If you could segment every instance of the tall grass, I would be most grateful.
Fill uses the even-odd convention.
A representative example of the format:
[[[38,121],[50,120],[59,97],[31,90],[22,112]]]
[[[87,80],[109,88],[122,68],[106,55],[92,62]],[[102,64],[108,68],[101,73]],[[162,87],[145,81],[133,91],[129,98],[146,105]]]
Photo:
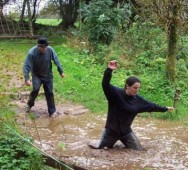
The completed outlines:
[[[105,105],[106,103],[101,87],[101,82],[104,66],[101,66],[94,63],[89,59],[85,56],[71,50],[63,46],[60,46],[55,48],[58,54],[63,65],[65,74],[65,78],[63,79],[55,72],[56,68],[54,68],[54,74],[56,75],[54,78],[54,86],[56,93],[57,93],[61,96],[67,100],[69,100],[76,103],[81,103],[85,105],[87,107],[93,112],[98,113],[104,112],[106,107]]]
[[[104,71],[106,67],[107,63],[101,65],[95,63],[92,59],[85,55],[76,52],[62,45],[55,48],[58,54],[63,65],[66,77],[62,80],[54,67],[54,71],[55,76],[54,79],[54,86],[56,93],[57,93],[64,98],[71,101],[84,104],[87,107],[93,112],[98,113],[106,113],[107,109],[107,102],[103,93],[101,83]],[[151,74],[147,74],[147,73],[137,75],[142,81],[142,87],[140,93],[143,96],[147,99],[163,106],[172,106],[173,102],[173,91],[169,87],[168,89],[169,83],[164,75],[160,76],[156,75],[156,72]],[[120,68],[114,72],[111,82],[115,85],[124,88],[124,80],[130,75],[129,70],[126,70],[124,67],[120,66]]]
[[[63,80],[56,71],[56,67],[53,67],[54,77],[54,89],[57,102],[61,102],[65,100],[83,104],[94,113],[103,114],[107,112],[107,102],[103,93],[101,85],[102,77],[107,64],[107,61],[111,59],[117,59],[119,62],[119,69],[113,73],[112,83],[117,86],[124,87],[124,81],[128,76],[133,75],[140,77],[142,84],[140,94],[146,99],[164,106],[172,106],[173,104],[174,91],[171,87],[165,73],[164,46],[157,44],[157,50],[155,51],[154,55],[159,55],[158,51],[162,52],[161,57],[156,57],[151,54],[152,48],[152,44],[156,45],[155,43],[149,43],[151,47],[148,47],[148,43],[145,39],[147,49],[146,50],[144,45],[141,49],[138,49],[137,39],[141,44],[139,36],[131,38],[129,34],[129,43],[134,44],[135,50],[134,49],[135,55],[131,49],[127,50],[127,48],[130,48],[130,44],[127,45],[123,42],[119,42],[119,47],[115,44],[110,45],[107,50],[103,52],[104,60],[103,62],[99,63],[97,58],[101,59],[101,56],[88,55],[87,51],[87,47],[83,47],[83,49],[74,49],[71,47],[79,47],[79,44],[73,44],[75,41],[75,36],[70,48],[65,44],[71,44],[60,37],[56,38],[49,38],[50,45],[54,47],[64,68],[65,76]],[[32,46],[36,44],[36,40],[14,40],[10,41],[6,40],[1,40],[0,43],[1,47],[0,56],[4,60],[0,60],[1,69],[6,69],[12,72],[15,72],[15,75],[19,77],[21,81],[23,81],[22,68],[25,57],[27,52]],[[174,119],[178,119],[185,116],[188,112],[186,108],[186,93],[183,91],[182,93],[184,97],[178,107],[179,113],[171,115],[165,114],[157,114],[156,117]],[[1,74],[3,78],[2,84],[0,91],[6,90],[7,85],[10,77],[9,77],[1,70]],[[21,90],[31,90],[27,87],[23,86]],[[131,30],[133,35],[139,31]],[[152,30],[152,34],[156,36],[156,32]],[[149,53],[146,53],[148,48]],[[156,38],[160,40],[160,37]],[[125,47],[123,49],[123,43]],[[161,35],[157,33],[157,35]]]

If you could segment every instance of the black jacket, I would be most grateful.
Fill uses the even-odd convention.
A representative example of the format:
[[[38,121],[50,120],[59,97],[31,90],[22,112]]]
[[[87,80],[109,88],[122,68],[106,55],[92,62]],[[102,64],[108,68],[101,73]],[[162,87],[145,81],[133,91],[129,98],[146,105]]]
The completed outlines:
[[[147,112],[164,112],[168,110],[167,107],[162,107],[148,101],[147,101],[140,96],[139,95],[131,96],[127,95],[125,91],[125,89],[117,87],[114,86],[110,84],[110,82],[112,75],[112,70],[108,68],[104,71],[104,76],[102,81],[102,85],[104,93],[108,101],[108,113],[107,117],[106,126],[105,127],[109,129],[113,132],[118,135],[125,135],[132,131],[131,129],[131,125],[135,117],[138,113]]]

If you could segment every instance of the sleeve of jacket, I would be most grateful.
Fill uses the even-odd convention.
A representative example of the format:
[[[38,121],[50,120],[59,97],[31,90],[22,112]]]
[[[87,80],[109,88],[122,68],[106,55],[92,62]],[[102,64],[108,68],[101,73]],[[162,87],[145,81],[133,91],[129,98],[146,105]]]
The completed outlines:
[[[141,97],[139,97],[140,99],[141,108],[140,113],[143,112],[165,112],[169,109],[166,107],[160,106],[152,102],[150,102]]]
[[[64,72],[63,69],[63,67],[62,67],[57,55],[54,49],[51,48],[52,52],[52,59],[57,67],[57,71],[58,71],[60,75]]]
[[[24,62],[23,68],[23,72],[25,80],[25,81],[29,80],[29,73],[30,73],[32,69],[33,64],[32,60],[33,62],[32,58],[32,54],[31,54],[28,52],[27,56]]]
[[[102,81],[102,85],[103,91],[105,95],[108,100],[113,100],[113,99],[115,95],[116,91],[114,86],[110,84],[110,82],[112,75],[112,70],[108,68],[104,71],[104,73]]]

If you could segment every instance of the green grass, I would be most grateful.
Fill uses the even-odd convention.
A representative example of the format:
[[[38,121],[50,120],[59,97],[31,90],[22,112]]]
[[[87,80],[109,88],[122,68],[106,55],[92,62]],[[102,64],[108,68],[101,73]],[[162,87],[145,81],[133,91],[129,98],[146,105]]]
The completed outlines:
[[[87,59],[87,57],[83,55],[81,55],[63,46],[60,46],[55,48],[63,65],[65,74],[65,78],[63,80],[56,72],[56,68],[54,68],[54,74],[56,75],[54,78],[54,88],[56,92],[57,93],[61,96],[67,100],[69,100],[76,103],[81,103],[83,104],[93,112],[98,113],[104,112],[106,107],[106,101],[102,91],[101,85],[101,81],[104,68],[102,66],[92,63],[90,59]]]
[[[104,70],[106,67],[106,63],[102,64],[96,64],[93,60],[92,56],[88,56],[81,54],[74,50],[68,48],[64,45],[60,46],[56,46],[55,48],[57,52],[64,67],[66,77],[62,80],[54,67],[54,73],[56,74],[54,84],[55,90],[61,97],[73,102],[83,104],[93,112],[103,114],[107,112],[107,102],[103,93],[101,85],[102,78]],[[136,74],[142,81],[142,87],[140,93],[144,98],[148,100],[158,104],[162,106],[172,106],[173,104],[174,91],[170,86],[168,79],[166,77],[165,68],[153,71],[145,69]],[[152,114],[154,117],[158,118],[175,120],[183,118],[187,115],[187,110],[184,105],[179,103],[178,107],[177,112],[165,113],[157,113]],[[112,83],[117,86],[124,87],[124,80],[130,75],[130,71],[121,66],[118,70],[113,73]]]
[[[72,46],[77,45],[72,43],[70,48],[66,46],[66,41],[60,37],[49,37],[49,44],[54,47],[64,68],[65,76],[63,80],[58,73],[55,66],[53,67],[54,77],[54,89],[56,102],[64,102],[69,101],[82,104],[88,108],[94,114],[105,114],[107,111],[107,102],[103,93],[101,85],[104,70],[106,67],[106,63],[102,64],[97,63],[95,59],[99,56],[87,55],[82,51],[89,50],[85,46],[83,50],[74,50]],[[104,56],[107,56],[106,60],[113,59],[120,61],[120,68],[113,73],[112,84],[122,87],[124,86],[124,81],[128,76],[133,75],[139,76],[142,82],[142,87],[140,93],[144,98],[164,106],[172,106],[173,102],[173,91],[166,77],[165,68],[162,63],[158,64],[156,62],[155,57],[160,57],[156,54],[161,50],[156,49],[156,53],[153,53],[153,49],[150,49],[152,58],[148,58],[150,57],[145,47],[140,48],[143,43],[141,40],[139,45],[134,40],[135,49],[129,47],[130,43],[125,39],[121,38],[121,40],[126,40],[126,42],[122,42],[122,44],[116,42],[116,46],[107,47],[107,49],[104,53]],[[1,73],[0,81],[1,85],[0,88],[0,92],[16,92],[20,91],[31,90],[31,87],[24,86],[19,89],[9,87],[9,83],[13,76],[24,83],[22,68],[28,50],[35,45],[37,40],[25,39],[16,39],[12,40],[8,39],[1,40],[0,41],[0,75]],[[186,84],[183,76],[181,78],[183,90],[181,96],[181,100],[178,104],[178,112],[164,113],[156,113],[152,114],[155,118],[175,120],[181,119],[187,126],[187,119],[183,119],[188,115],[186,96],[187,98],[186,88],[184,88]],[[14,98],[5,97],[0,94],[0,114],[1,112],[0,121],[7,122],[13,125],[14,123],[14,106],[11,106],[10,101]],[[150,61],[155,62],[151,67],[144,67],[144,65],[138,65],[133,62],[127,56],[135,57],[133,61],[135,61],[137,56],[139,56],[140,62],[145,62],[144,64],[151,65]],[[36,21],[42,24],[54,25],[58,25],[58,21],[43,19]],[[146,38],[149,37],[147,33],[145,39],[145,43],[150,44]],[[9,156],[3,159],[5,162]],[[133,29],[132,35],[136,34]],[[11,158],[10,165],[13,166]],[[155,41],[155,37],[150,39]],[[32,161],[36,157],[31,157]],[[128,37],[133,40],[130,35]],[[112,55],[108,54],[112,51]],[[159,47],[159,44],[154,46]],[[100,55],[98,60],[102,57]],[[1,142],[5,139],[3,137]],[[118,57],[122,55],[122,58]],[[9,139],[12,139],[11,135]]]
[[[22,40],[18,39],[14,40],[6,40],[6,39],[0,41],[0,70],[1,78],[0,80],[4,83],[1,83],[0,92],[10,91],[10,88],[15,91],[16,89],[14,89],[14,85],[12,83],[12,87],[8,87],[10,86],[9,83],[12,78],[19,80],[24,81],[23,78],[22,70],[24,59],[29,48],[33,46],[34,45],[36,40]],[[19,89],[17,89],[17,91],[21,90]]]
[[[44,25],[55,26],[59,25],[60,24],[62,20],[60,19],[40,19],[40,18],[36,20],[36,23]]]
[[[97,64],[94,58],[98,56],[89,56],[76,50],[67,47],[64,39],[59,38],[55,39],[54,37],[48,39],[52,47],[54,47],[64,68],[65,78],[63,79],[60,77],[55,67],[53,67],[54,75],[54,87],[55,95],[57,102],[62,102],[63,100],[67,100],[75,103],[79,103],[84,105],[94,113],[103,114],[107,112],[107,102],[103,93],[101,85],[102,78],[104,70],[106,67],[106,63],[102,64]],[[112,83],[117,86],[124,87],[124,80],[131,74],[139,76],[142,81],[142,86],[140,94],[146,99],[164,106],[172,106],[173,102],[173,89],[170,88],[169,83],[165,75],[164,69],[154,71],[142,68],[138,71],[134,71],[135,67],[127,69],[120,64],[120,68],[113,74]],[[1,81],[3,82],[0,88],[0,92],[6,91],[9,80],[12,76],[4,74],[2,70],[6,69],[7,71],[5,73],[9,71],[14,73],[13,75],[19,78],[24,83],[22,71],[23,63],[25,59],[27,51],[34,45],[36,44],[36,40],[1,40],[0,43],[1,49],[0,53],[1,61],[0,59],[1,75]],[[178,109],[178,114],[173,113],[161,113],[153,114],[156,118],[171,119],[180,119],[186,116],[187,111],[184,104],[179,104]],[[29,90],[31,89],[23,85],[22,89],[18,89],[12,88],[13,92],[20,91]]]
[[[22,139],[18,138],[15,134],[11,134],[3,127],[2,122],[7,124],[11,126],[14,130],[18,130],[15,124],[15,106],[10,103],[14,98],[14,96],[6,96],[0,94],[0,115],[1,113],[0,119],[1,123],[0,128],[1,137],[0,141],[1,145],[0,151],[1,149],[0,158],[1,156],[0,166],[2,170],[5,169],[41,169],[50,170],[54,169],[45,165],[44,161],[42,161],[41,153],[30,145],[31,144],[21,143]],[[36,40],[31,40],[19,39],[9,40],[3,39],[5,40],[0,40],[0,75],[1,73],[0,81],[1,85],[0,88],[0,92],[15,92],[29,90],[31,89],[25,86],[20,89],[16,89],[12,84],[13,87],[9,87],[9,83],[11,80],[13,78],[24,82],[22,70],[24,60],[26,56],[27,52],[32,46],[36,44]],[[21,155],[19,159],[15,159],[17,155]]]
[[[37,24],[45,25],[50,26],[58,26],[62,21],[62,19],[49,19],[37,18],[36,21]],[[16,22],[20,21],[19,20],[19,18],[15,19]],[[28,22],[28,19],[24,19],[24,21]]]
[[[107,102],[104,95],[102,90],[101,83],[104,71],[106,67],[106,63],[102,65],[94,63],[91,56],[90,58],[84,55],[82,55],[70,49],[65,46],[56,46],[56,50],[64,67],[65,75],[66,75],[65,79],[61,79],[61,77],[56,72],[56,68],[54,68],[54,73],[56,74],[54,83],[55,91],[61,96],[66,99],[77,103],[81,103],[88,107],[92,112],[99,113],[106,113],[107,109]],[[155,74],[151,75],[145,74],[139,74],[142,81],[143,86],[140,93],[147,99],[151,101],[155,102],[163,106],[172,106],[173,102],[173,95],[172,90],[165,88],[158,88],[163,85],[168,86],[168,82],[165,76],[159,76],[155,78]],[[127,76],[128,78],[128,72],[122,66],[118,70],[113,73],[112,83],[120,87],[124,88],[124,81]],[[159,84],[156,87],[156,82]]]

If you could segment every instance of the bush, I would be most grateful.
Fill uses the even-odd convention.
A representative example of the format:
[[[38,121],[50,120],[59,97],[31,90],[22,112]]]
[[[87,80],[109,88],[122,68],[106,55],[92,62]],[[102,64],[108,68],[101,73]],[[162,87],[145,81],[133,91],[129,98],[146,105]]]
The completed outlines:
[[[1,133],[0,142],[0,164],[1,170],[32,170],[30,169],[36,170],[40,170],[44,169],[44,161],[39,151],[35,148],[31,147],[28,143],[24,141],[20,138],[11,133],[4,130],[3,132],[3,136]],[[31,141],[29,138],[28,141]]]
[[[83,10],[86,11],[85,18],[86,25],[88,33],[89,40],[92,45],[93,45],[94,49],[97,49],[98,45],[98,44],[109,45],[110,45],[114,37],[116,31],[118,27],[126,27],[127,22],[125,21],[128,21],[131,14],[131,11],[128,4],[121,7],[117,7],[117,8],[113,6],[113,1],[111,0],[104,0],[106,1],[100,0],[94,0],[92,1],[91,1],[89,6],[89,10]]]

